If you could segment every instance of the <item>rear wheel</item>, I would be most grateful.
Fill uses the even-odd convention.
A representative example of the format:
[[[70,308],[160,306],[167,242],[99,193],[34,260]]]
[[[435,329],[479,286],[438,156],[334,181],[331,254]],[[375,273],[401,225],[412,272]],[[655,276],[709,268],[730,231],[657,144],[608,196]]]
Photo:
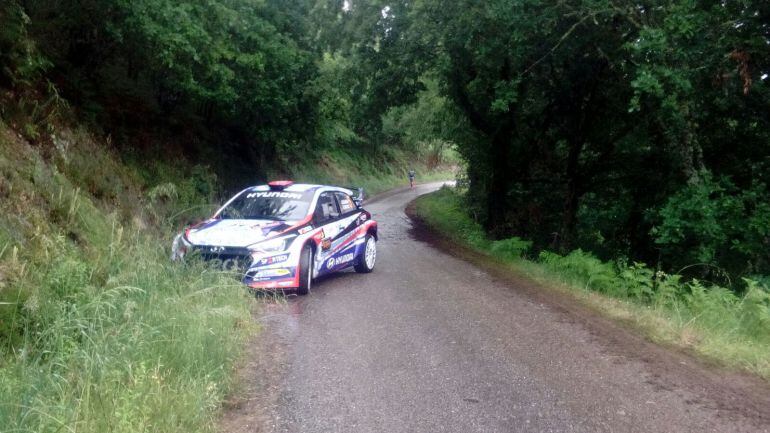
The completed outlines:
[[[312,260],[313,252],[310,245],[306,245],[302,248],[298,270],[299,276],[299,286],[297,289],[297,294],[301,296],[309,294],[312,282]]]
[[[371,235],[367,233],[364,248],[355,266],[356,272],[363,273],[368,273],[372,272],[375,266],[377,253],[376,246],[376,239]]]

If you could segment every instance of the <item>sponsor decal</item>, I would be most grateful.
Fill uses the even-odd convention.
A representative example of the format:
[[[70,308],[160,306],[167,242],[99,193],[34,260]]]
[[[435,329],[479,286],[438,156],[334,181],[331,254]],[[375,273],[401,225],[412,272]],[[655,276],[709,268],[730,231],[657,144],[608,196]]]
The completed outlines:
[[[283,254],[281,255],[273,256],[271,257],[267,257],[260,259],[257,263],[258,266],[263,266],[272,264],[276,263],[280,263],[285,261],[288,260],[289,256],[288,254]]]
[[[253,192],[248,194],[246,198],[286,198],[296,200],[301,200],[303,194],[287,192],[271,191],[269,192]]]
[[[329,250],[331,247],[331,239],[327,238],[323,239],[322,238],[321,244],[322,250]]]
[[[214,247],[210,247],[209,250],[212,253],[220,253],[225,251],[225,247],[220,246],[216,246]]]
[[[267,270],[259,271],[252,277],[252,281],[265,281],[276,278],[291,276],[291,270],[287,269],[269,269]]]
[[[311,226],[305,226],[307,227],[300,228],[298,231],[299,235],[304,234],[312,230],[314,228]]]
[[[353,260],[356,254],[352,253],[349,253],[338,257],[329,259],[327,263],[327,269],[331,270],[333,268],[341,264],[349,262]]]
[[[287,269],[272,269],[268,270],[260,271],[257,275],[260,277],[277,277],[289,275],[291,271]]]

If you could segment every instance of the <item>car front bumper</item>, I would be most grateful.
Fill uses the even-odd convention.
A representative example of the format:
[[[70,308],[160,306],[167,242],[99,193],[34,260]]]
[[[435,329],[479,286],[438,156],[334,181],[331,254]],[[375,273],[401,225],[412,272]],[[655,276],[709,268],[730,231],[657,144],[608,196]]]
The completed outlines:
[[[298,266],[289,266],[285,264],[281,266],[266,268],[253,268],[246,272],[243,279],[243,283],[249,287],[255,289],[286,289],[297,288],[299,284]]]

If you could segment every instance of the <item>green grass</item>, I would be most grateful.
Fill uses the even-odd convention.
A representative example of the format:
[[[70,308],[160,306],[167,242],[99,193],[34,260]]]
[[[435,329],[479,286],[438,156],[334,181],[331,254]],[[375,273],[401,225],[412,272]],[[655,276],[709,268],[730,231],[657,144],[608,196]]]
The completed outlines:
[[[80,260],[75,255],[65,254],[48,268],[35,267],[45,275],[35,279],[38,288],[16,309],[22,340],[2,348],[2,374],[0,378],[0,431],[155,432],[213,431],[220,405],[230,388],[231,373],[250,328],[249,301],[238,281],[231,277],[199,267],[169,264],[165,253],[151,240],[114,242],[113,248],[120,257],[94,265]],[[109,268],[107,282],[93,281],[101,266]]]
[[[140,193],[134,176],[113,156],[82,133],[67,134],[68,146],[45,156],[45,149],[29,145],[0,124],[0,255],[0,432],[186,432],[215,431],[221,403],[232,387],[233,370],[246,340],[256,329],[251,320],[252,301],[236,278],[198,265],[182,265],[169,262],[167,249],[172,234],[151,223],[150,201]]]
[[[749,288],[742,297],[727,289],[694,281],[681,282],[681,277],[654,271],[639,263],[604,262],[588,253],[577,250],[565,256],[545,251],[532,258],[528,253],[532,243],[516,238],[490,242],[480,226],[463,211],[462,196],[456,191],[446,187],[437,192],[420,198],[415,202],[415,212],[432,228],[452,240],[505,263],[512,271],[529,277],[545,286],[569,292],[602,313],[637,327],[654,341],[689,349],[707,359],[728,367],[750,372],[766,379],[770,379],[770,290],[758,282],[748,281]]]

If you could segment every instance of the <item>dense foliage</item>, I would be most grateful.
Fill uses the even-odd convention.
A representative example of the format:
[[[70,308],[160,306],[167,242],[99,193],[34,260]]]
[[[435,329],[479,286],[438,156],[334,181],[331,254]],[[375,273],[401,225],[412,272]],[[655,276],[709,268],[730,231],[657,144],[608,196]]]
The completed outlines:
[[[770,181],[770,92],[766,73],[770,72],[770,7],[764,1],[570,1],[494,0],[486,2],[424,0],[410,3],[411,40],[430,48],[428,61],[444,91],[472,127],[474,135],[454,138],[468,163],[471,185],[468,203],[494,237],[515,235],[534,240],[536,246],[569,251],[580,246],[606,257],[624,256],[695,276],[713,278],[770,272],[770,195],[765,185]]]
[[[644,306],[636,316],[659,312],[684,335],[693,326],[705,334],[700,350],[724,353],[767,377],[768,330],[770,253],[770,3],[765,0],[269,0],[1,0],[0,7],[0,359],[0,397],[0,425],[28,431],[193,431],[213,427],[213,416],[224,395],[247,315],[242,294],[226,275],[166,264],[157,227],[170,234],[189,215],[209,209],[219,182],[236,187],[269,174],[293,173],[314,181],[357,182],[379,189],[392,187],[416,161],[431,169],[456,149],[468,168],[464,201],[445,191],[432,203],[436,221],[472,245],[508,259],[527,255],[573,283]]]
[[[162,129],[185,136],[186,152],[235,159],[259,170],[276,161],[287,167],[312,150],[345,148],[376,153],[395,145],[429,161],[454,144],[468,165],[470,208],[493,237],[519,236],[533,240],[535,248],[553,247],[565,252],[580,247],[606,257],[622,256],[708,279],[770,273],[770,195],[766,186],[770,179],[770,88],[770,5],[758,0],[701,1],[513,0],[470,1],[408,0],[343,1],[339,0],[89,1],[10,0],[0,10],[1,86],[19,88],[26,84],[40,94],[61,93],[83,118],[90,118],[118,141],[140,128]],[[46,116],[47,105],[39,103],[38,116]]]
[[[81,120],[88,120],[118,145],[146,151],[155,144],[137,141],[140,135],[181,137],[181,152],[226,169],[231,178],[239,171],[264,173],[277,164],[286,168],[305,160],[310,152],[343,147],[374,154],[383,150],[379,143],[402,147],[399,137],[383,137],[380,133],[381,116],[390,106],[413,102],[421,85],[415,76],[404,91],[396,90],[405,80],[398,63],[391,66],[381,64],[387,43],[374,35],[362,44],[330,44],[335,31],[346,25],[342,5],[300,0],[293,1],[229,0],[177,2],[165,0],[7,1],[0,11],[0,44],[1,86],[19,93],[32,89],[38,98],[52,91],[62,95]],[[381,22],[364,23],[358,27],[368,26],[383,27]],[[40,131],[33,131],[28,138],[41,138]],[[390,55],[401,48],[393,46],[387,51]]]

